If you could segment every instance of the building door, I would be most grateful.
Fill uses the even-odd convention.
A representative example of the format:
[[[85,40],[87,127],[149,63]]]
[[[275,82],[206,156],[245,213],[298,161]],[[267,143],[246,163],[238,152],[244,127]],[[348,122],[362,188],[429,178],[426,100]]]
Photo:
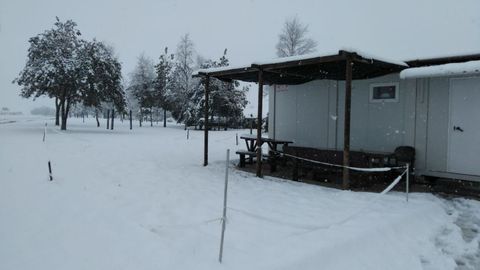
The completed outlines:
[[[480,77],[475,78],[459,78],[450,80],[450,110],[449,133],[448,166],[448,172],[472,175],[480,175]]]

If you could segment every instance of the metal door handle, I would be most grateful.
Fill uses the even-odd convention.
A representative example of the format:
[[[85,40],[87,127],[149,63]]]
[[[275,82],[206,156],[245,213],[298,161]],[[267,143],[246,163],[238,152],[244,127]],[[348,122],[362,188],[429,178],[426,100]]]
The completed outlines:
[[[453,127],[454,131],[457,131],[464,132],[464,131],[461,127],[455,126]]]

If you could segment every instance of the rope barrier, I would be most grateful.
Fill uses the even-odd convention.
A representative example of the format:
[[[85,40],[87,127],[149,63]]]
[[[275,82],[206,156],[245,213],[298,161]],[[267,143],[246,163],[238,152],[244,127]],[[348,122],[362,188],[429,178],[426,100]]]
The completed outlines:
[[[372,200],[362,207],[357,211],[337,221],[325,224],[317,225],[305,225],[286,222],[283,220],[277,220],[260,215],[261,214],[252,213],[248,211],[229,207],[233,211],[254,218],[272,223],[278,224],[285,225],[298,229],[305,230],[299,233],[294,233],[286,237],[296,236],[309,233],[317,230],[324,229],[328,229],[334,226],[341,225],[351,220],[369,208],[380,200],[384,195],[390,191],[399,183],[403,176],[407,173],[407,169],[406,169],[398,176],[380,193]]]
[[[198,226],[205,225],[216,221],[220,221],[223,219],[221,218],[216,218],[212,219],[206,220],[200,222],[196,222],[180,224],[163,224],[157,225],[154,229],[158,231],[159,230],[163,229],[167,230],[168,229],[173,230],[178,229],[180,230],[192,228],[197,228]]]
[[[405,166],[389,167],[371,168],[367,168],[355,167],[343,165],[324,162],[309,159],[296,156],[284,153],[279,151],[271,150],[271,152],[272,152],[296,159],[305,161],[313,163],[327,166],[343,168],[347,168],[350,170],[365,172],[385,172],[390,171],[396,169],[403,169],[407,168]]]

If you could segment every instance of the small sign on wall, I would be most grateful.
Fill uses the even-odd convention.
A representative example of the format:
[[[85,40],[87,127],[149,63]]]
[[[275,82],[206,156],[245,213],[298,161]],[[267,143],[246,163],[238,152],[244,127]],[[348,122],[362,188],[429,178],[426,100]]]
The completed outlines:
[[[277,92],[281,92],[288,91],[288,85],[275,85],[275,89]]]
[[[399,84],[397,83],[378,83],[374,84],[370,84],[370,102],[398,102],[399,98],[398,93],[399,88]]]

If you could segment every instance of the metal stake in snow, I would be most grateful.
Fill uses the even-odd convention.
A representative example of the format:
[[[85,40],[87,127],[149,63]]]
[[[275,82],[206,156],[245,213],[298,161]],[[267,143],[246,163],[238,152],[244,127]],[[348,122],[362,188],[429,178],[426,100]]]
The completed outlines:
[[[51,182],[53,180],[51,164],[51,163],[49,158],[48,162],[49,178]],[[46,147],[46,139],[47,127],[47,123],[45,123],[43,138],[43,141],[45,144]]]
[[[409,167],[409,163],[407,163],[406,166],[406,200],[408,203],[409,189],[409,173],[410,175]]]
[[[47,123],[45,123],[44,131],[43,136],[43,140],[41,141],[45,142],[46,138]]]
[[[50,159],[48,162],[49,176],[50,181],[53,181],[52,171]]]
[[[224,237],[226,226],[226,221],[227,201],[228,179],[228,175],[229,157],[230,149],[227,149],[226,160],[225,184],[224,191],[224,201],[223,208],[222,225],[221,238],[220,247],[219,258],[219,262],[222,263],[223,251]]]

